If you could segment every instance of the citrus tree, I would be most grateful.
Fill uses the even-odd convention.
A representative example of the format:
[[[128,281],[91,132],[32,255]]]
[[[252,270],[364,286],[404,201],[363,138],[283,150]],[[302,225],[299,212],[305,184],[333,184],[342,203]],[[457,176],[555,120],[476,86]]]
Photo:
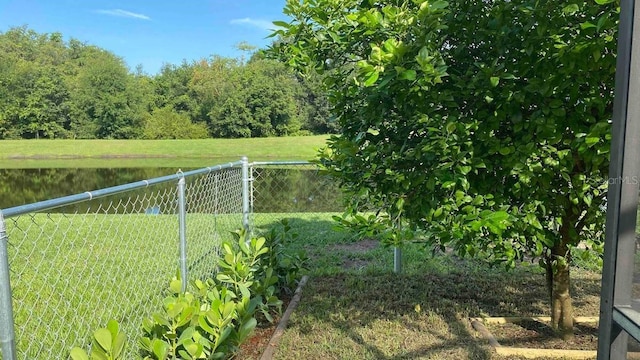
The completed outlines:
[[[524,258],[539,259],[547,274],[553,327],[565,338],[572,337],[573,315],[570,291],[570,267],[572,250],[582,242],[587,256],[601,252],[610,137],[608,132],[612,109],[618,5],[610,0],[543,2],[528,0],[501,1],[349,0],[288,1],[284,10],[292,21],[274,23],[282,28],[273,34],[279,37],[270,53],[302,71],[321,72],[342,132],[331,139],[320,159],[351,194],[353,212],[364,203],[375,206],[389,216],[390,224],[405,222],[428,232],[435,245],[452,247],[461,255],[477,256],[511,267]],[[403,236],[390,236],[391,241],[401,241]]]

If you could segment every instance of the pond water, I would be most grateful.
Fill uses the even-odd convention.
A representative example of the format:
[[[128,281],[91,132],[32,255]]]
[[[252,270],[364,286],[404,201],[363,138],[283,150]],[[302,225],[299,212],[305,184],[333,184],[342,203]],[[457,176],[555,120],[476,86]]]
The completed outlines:
[[[174,174],[180,169],[168,167],[152,168],[154,167],[128,168],[54,168],[32,169],[0,169],[0,209],[32,203],[138,181],[168,175]],[[253,200],[255,212],[312,212],[341,211],[342,196],[336,184],[315,170],[291,167],[289,168],[262,168],[254,170],[254,187]],[[175,188],[175,184],[166,184],[166,189]],[[187,171],[192,169],[183,168],[182,171]],[[132,194],[121,194],[126,197]]]
[[[55,198],[133,182],[176,173],[177,169],[169,168],[45,168],[43,169],[0,169],[0,208],[6,208]]]

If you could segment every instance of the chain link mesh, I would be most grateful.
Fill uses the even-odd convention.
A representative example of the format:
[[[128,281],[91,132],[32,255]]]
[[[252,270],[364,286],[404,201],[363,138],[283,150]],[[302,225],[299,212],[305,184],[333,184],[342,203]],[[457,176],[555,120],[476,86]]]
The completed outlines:
[[[336,181],[332,179],[322,171],[315,164],[294,165],[274,162],[267,164],[254,165],[251,170],[252,185],[251,212],[251,223],[255,224],[257,228],[265,227],[285,217],[300,216],[313,213],[341,213],[344,209],[343,195]]]
[[[134,358],[140,326],[143,318],[160,309],[169,281],[179,270],[179,229],[177,180],[52,210],[45,213],[30,213],[5,220],[8,239],[15,328],[19,359],[65,359],[73,346],[88,348],[93,331],[106,325],[109,319],[117,320],[128,337],[128,352],[124,358]],[[219,251],[220,240],[242,226],[242,176],[240,168],[232,168],[186,178],[186,203],[187,255],[189,280],[213,275]]]

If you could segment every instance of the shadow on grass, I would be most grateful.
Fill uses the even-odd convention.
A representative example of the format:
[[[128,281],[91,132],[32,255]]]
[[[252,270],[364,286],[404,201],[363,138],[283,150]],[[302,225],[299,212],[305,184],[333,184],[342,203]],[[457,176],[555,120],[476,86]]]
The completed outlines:
[[[468,317],[487,316],[524,316],[549,314],[544,273],[535,265],[522,265],[508,272],[501,268],[490,267],[480,261],[459,259],[452,255],[433,255],[420,244],[404,247],[404,274],[393,274],[391,251],[380,246],[363,252],[352,234],[336,232],[334,222],[323,217],[290,219],[290,226],[301,235],[295,242],[289,245],[292,250],[304,249],[311,255],[310,282],[304,290],[302,301],[295,313],[280,347],[277,358],[283,359],[316,358],[349,359],[417,359],[421,358],[468,359],[491,359],[492,349],[482,340],[478,341],[468,321]],[[597,306],[592,303],[599,293],[599,278],[578,271],[573,291],[577,315],[597,315]],[[349,256],[367,260],[367,265],[359,269],[340,267]],[[347,246],[335,244],[353,244],[359,251],[350,254]],[[596,313],[584,314],[594,309]]]

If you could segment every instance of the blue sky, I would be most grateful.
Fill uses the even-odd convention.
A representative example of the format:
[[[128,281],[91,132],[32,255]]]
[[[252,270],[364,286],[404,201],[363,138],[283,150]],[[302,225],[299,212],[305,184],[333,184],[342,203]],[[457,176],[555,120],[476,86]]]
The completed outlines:
[[[72,37],[84,42],[106,49],[123,58],[131,69],[142,63],[145,72],[155,75],[163,63],[179,64],[184,60],[190,61],[208,57],[214,54],[229,57],[237,57],[242,54],[234,46],[243,41],[262,48],[270,43],[268,37],[273,20],[287,20],[282,13],[285,0],[103,0],[0,0],[0,33],[10,28],[24,25],[40,33],[61,32],[67,40]]]

